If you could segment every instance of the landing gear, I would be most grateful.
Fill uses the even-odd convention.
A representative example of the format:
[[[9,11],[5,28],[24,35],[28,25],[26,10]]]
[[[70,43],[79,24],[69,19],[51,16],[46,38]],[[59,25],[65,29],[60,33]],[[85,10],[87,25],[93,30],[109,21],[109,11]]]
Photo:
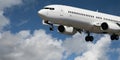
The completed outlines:
[[[111,36],[111,40],[118,40],[119,38],[119,36],[115,34],[114,34],[112,35]]]
[[[94,38],[92,37],[94,36],[86,36],[85,39],[88,43],[89,41],[92,42]]]
[[[50,24],[50,29],[49,27],[50,31],[52,31],[54,30],[53,24]]]
[[[89,35],[85,37],[85,40],[88,42],[92,42],[94,39],[92,35],[91,37],[89,32],[87,32],[88,34]]]
[[[51,31],[55,30],[51,27],[48,29]]]
[[[50,26],[49,30],[52,31],[54,30],[53,24],[52,24],[47,21],[44,22],[49,25],[50,25]]]

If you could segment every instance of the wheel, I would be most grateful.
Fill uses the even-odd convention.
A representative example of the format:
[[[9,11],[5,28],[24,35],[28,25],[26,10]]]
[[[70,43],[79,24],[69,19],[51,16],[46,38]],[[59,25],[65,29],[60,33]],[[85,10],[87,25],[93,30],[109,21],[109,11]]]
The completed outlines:
[[[111,40],[115,40],[115,36],[113,35],[111,35]]]
[[[117,34],[116,39],[117,40],[119,40],[119,36]]]
[[[119,36],[114,34],[112,35],[111,36],[111,40],[118,40],[119,38]]]
[[[53,28],[50,27],[50,31],[53,31]]]
[[[94,38],[92,37],[94,36],[86,36],[85,39],[87,42],[92,42]]]

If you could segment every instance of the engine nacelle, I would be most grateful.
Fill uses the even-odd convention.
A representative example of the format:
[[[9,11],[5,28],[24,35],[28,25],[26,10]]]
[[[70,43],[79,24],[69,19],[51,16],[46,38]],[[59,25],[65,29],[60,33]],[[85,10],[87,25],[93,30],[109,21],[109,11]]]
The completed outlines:
[[[103,22],[101,25],[101,29],[104,30],[115,30],[116,31],[120,30],[120,26],[117,25],[119,24],[112,22]]]
[[[104,21],[101,25],[101,29],[103,30],[107,30],[109,27],[107,23],[105,22]]]
[[[73,35],[77,32],[76,29],[75,29],[72,27],[71,27],[60,25],[59,27],[58,25],[58,30],[59,32],[64,34]]]

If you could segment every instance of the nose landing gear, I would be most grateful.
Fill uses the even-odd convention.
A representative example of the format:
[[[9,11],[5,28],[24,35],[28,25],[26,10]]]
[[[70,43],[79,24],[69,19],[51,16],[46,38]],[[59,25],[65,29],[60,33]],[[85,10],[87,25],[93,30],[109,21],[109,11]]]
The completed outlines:
[[[55,31],[54,30],[53,24],[52,24],[47,21],[44,22],[49,25],[50,25],[50,26],[49,30],[51,31]]]
[[[50,24],[50,29],[49,27],[50,31],[54,31],[54,29],[53,24]]]

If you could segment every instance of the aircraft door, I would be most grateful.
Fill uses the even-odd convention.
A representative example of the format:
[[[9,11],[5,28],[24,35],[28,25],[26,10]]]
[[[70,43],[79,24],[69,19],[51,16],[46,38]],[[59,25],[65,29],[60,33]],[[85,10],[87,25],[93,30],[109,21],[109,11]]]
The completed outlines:
[[[64,16],[64,10],[62,8],[60,11],[60,16]]]

